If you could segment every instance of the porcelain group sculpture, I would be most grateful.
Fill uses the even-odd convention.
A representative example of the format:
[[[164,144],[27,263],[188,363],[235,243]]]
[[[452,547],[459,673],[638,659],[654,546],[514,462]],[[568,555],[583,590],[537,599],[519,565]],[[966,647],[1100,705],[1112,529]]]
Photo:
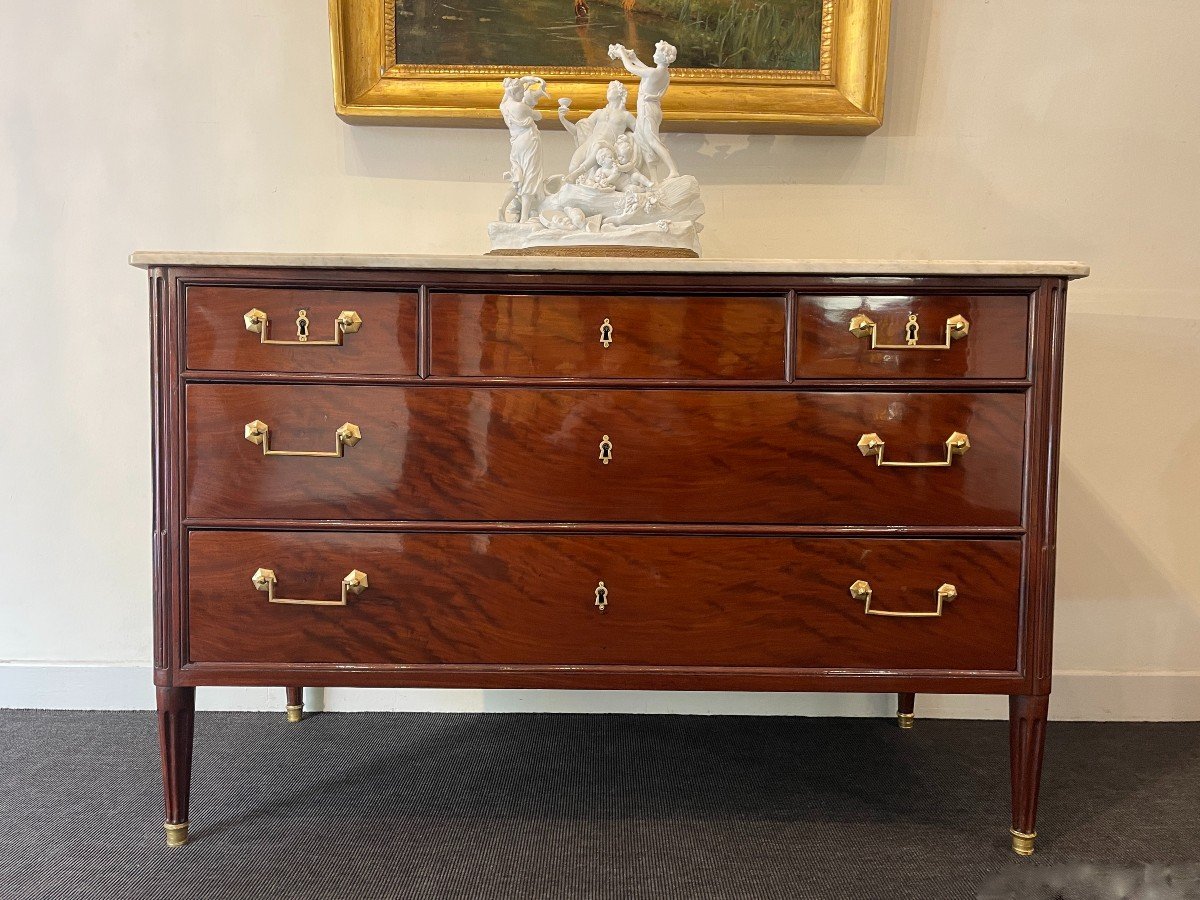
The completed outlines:
[[[505,79],[500,110],[510,135],[510,168],[503,176],[510,186],[496,221],[488,227],[493,254],[577,253],[699,256],[700,217],[705,211],[694,176],[681,175],[659,132],[663,117],[662,102],[670,83],[670,66],[677,56],[676,48],[662,40],[656,46],[652,66],[642,62],[634,52],[617,43],[609,47],[609,55],[640,79],[636,116],[627,110],[628,90],[619,80],[609,83],[606,106],[573,123],[568,117],[572,100],[561,97],[557,115],[577,145],[565,174],[546,177],[538,123],[543,119],[537,103],[550,98],[544,78],[533,75]]]

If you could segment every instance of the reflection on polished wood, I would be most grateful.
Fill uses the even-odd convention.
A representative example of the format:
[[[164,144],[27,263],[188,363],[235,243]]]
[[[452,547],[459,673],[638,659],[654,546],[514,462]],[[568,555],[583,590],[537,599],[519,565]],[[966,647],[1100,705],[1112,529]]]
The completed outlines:
[[[467,376],[639,378],[784,380],[786,343],[786,296],[737,298],[670,296],[640,297],[547,295],[435,294],[431,298],[431,375]],[[607,321],[622,337],[609,347],[588,340]]]
[[[338,518],[503,521],[794,523],[844,525],[1020,526],[1025,399],[1021,394],[735,391],[524,390],[515,388],[192,384],[187,391],[187,513],[200,518]],[[245,421],[261,414],[295,446],[318,446],[328,440],[329,423],[352,419],[368,436],[341,460],[315,458],[271,459],[242,437]],[[965,425],[971,431],[972,449],[951,467],[902,471],[864,461],[856,444],[865,426],[887,429],[889,453],[919,458],[944,445],[948,434]],[[605,434],[616,448],[611,465],[596,467],[597,445]]]
[[[794,668],[911,669],[1016,671],[1020,540],[954,541],[485,534],[367,534],[194,531],[189,540],[190,658],[198,662],[276,662],[541,665],[754,666]],[[246,567],[266,558],[288,571],[288,583],[296,592],[321,593],[334,573],[355,563],[371,573],[371,588],[345,607],[272,607],[256,602]],[[862,602],[847,595],[846,586],[860,572],[869,573],[896,612],[924,613],[931,605],[931,588],[945,573],[954,576],[962,595],[951,614],[938,619],[890,620],[863,614]],[[605,617],[594,615],[598,579],[609,593]]]

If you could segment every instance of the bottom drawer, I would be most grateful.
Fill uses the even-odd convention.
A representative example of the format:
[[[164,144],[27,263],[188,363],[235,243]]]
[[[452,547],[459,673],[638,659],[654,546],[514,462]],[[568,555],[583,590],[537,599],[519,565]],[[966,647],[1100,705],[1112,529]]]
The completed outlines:
[[[193,662],[670,666],[1015,671],[1017,659],[1021,543],[1017,540],[955,540],[447,533],[197,532],[188,536],[188,658]],[[342,579],[353,570],[364,573],[369,585],[359,593],[342,589]],[[945,582],[957,588],[955,599],[939,601],[938,588]],[[288,604],[284,599],[342,601],[345,605]],[[852,597],[851,584],[869,583],[869,609],[865,586]],[[921,613],[915,618],[885,613]]]

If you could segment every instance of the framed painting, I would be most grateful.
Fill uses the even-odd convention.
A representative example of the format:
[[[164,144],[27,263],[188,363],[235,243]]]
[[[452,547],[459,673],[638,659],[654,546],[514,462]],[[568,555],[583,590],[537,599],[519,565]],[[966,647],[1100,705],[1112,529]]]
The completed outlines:
[[[635,84],[607,55],[608,45],[619,42],[649,58],[656,41],[665,39],[679,48],[664,125],[670,130],[866,134],[882,124],[891,0],[436,0],[329,0],[336,112],[348,121],[381,124],[501,125],[498,108],[503,77],[535,73],[548,79],[556,95],[571,96],[576,110],[602,107],[607,83],[615,78]]]

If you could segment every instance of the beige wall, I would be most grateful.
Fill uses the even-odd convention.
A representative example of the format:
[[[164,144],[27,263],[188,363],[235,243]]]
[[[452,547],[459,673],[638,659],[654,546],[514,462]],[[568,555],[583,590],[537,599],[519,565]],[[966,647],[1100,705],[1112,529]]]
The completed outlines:
[[[325,4],[318,0],[6,0],[0,4],[0,291],[5,319],[0,354],[0,661],[0,703],[37,702],[46,683],[65,684],[44,662],[144,666],[150,649],[150,511],[147,324],[143,274],[123,264],[134,248],[475,252],[484,249],[484,228],[501,195],[507,148],[501,132],[350,127],[333,116]],[[1200,5],[1184,0],[895,0],[887,125],[867,138],[680,135],[670,138],[679,164],[700,178],[708,206],[705,251],[712,256],[1079,258],[1096,274],[1072,287],[1063,443],[1056,709],[1060,715],[1200,717],[1199,413],[1200,269],[1197,236],[1200,82],[1195,47]],[[440,694],[390,695],[397,703],[465,708],[857,709],[849,699],[815,707],[803,699]],[[107,676],[100,669],[75,674],[82,703],[122,705],[97,695]],[[992,700],[932,704],[943,711],[992,714]],[[550,159],[566,159],[569,139],[559,131],[547,141]]]

